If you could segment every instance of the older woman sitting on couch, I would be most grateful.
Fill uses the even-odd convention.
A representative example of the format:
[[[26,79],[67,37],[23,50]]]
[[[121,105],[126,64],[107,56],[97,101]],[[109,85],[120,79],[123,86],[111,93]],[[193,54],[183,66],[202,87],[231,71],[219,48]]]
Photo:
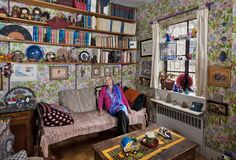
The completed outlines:
[[[117,127],[118,131],[118,135],[121,135],[127,133],[128,131],[129,122],[128,113],[132,114],[136,111],[131,110],[130,106],[121,88],[117,85],[113,84],[113,81],[111,76],[107,76],[105,77],[106,83],[107,84],[103,87],[102,88],[100,94],[99,93],[98,106],[99,116],[103,116],[104,115],[103,110],[103,105],[105,102],[106,110],[107,112],[113,116],[116,116],[118,120]]]

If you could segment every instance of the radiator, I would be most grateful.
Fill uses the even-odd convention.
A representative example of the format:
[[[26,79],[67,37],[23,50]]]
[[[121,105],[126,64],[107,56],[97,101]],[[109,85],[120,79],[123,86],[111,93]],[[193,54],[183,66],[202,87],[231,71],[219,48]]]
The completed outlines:
[[[156,103],[156,110],[157,116],[156,120],[158,125],[163,126],[169,129],[177,131],[178,133],[191,140],[199,144],[199,146],[196,150],[203,155],[205,155],[204,136],[204,134],[203,117],[199,116],[191,115],[193,114],[183,112],[176,109],[170,108],[166,106]]]

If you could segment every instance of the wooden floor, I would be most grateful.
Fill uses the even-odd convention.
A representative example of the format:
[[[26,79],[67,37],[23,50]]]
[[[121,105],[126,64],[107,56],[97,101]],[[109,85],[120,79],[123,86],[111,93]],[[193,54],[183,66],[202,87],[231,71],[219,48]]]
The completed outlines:
[[[103,132],[97,134],[93,134],[85,136],[79,137],[78,139],[74,139],[66,141],[62,143],[60,143],[54,146],[50,149],[53,156],[55,156],[55,159],[60,160],[94,160],[94,153],[91,146],[93,144],[106,139],[115,137],[116,133],[116,131],[114,130],[111,130]],[[203,157],[198,154],[196,154],[196,160],[205,160],[207,159]],[[134,126],[130,128],[131,131],[136,129],[138,128]]]

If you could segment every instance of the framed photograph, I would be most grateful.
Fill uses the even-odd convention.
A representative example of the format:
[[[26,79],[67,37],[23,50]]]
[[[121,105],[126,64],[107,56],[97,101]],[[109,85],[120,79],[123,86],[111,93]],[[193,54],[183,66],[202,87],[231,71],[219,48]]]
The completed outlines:
[[[141,64],[141,72],[140,77],[146,78],[150,79],[151,77],[151,73],[152,61],[142,61]]]
[[[229,67],[213,66],[209,66],[208,69],[208,85],[212,86],[225,87],[230,87],[231,81],[231,68]]]
[[[140,52],[141,56],[140,54],[141,57],[151,56],[152,54],[152,39],[148,39],[146,40],[140,41]]]
[[[50,71],[49,69],[50,76],[50,80],[64,80],[68,79],[68,66],[50,66]]]
[[[101,77],[101,66],[96,66],[92,65],[91,72],[91,77]]]
[[[3,90],[3,81],[2,68],[0,68],[0,90]]]
[[[104,67],[104,74],[105,76],[110,75],[112,74],[112,70],[111,67]]]
[[[214,113],[225,116],[228,116],[228,104],[226,103],[222,103],[209,100],[207,101],[208,103],[208,111]]]
[[[113,69],[113,75],[119,75],[120,73],[120,67],[118,66],[114,66]]]
[[[24,64],[13,64],[13,73],[11,77],[11,81],[37,81],[37,65],[35,64],[28,65]]]

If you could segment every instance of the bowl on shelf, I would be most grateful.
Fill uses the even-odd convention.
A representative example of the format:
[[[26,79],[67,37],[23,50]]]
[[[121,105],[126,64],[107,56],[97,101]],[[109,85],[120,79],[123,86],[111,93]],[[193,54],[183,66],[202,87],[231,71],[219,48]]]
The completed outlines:
[[[41,59],[43,58],[44,54],[43,50],[40,46],[36,45],[33,45],[29,46],[26,50],[26,54],[27,60],[33,62],[37,62]]]

